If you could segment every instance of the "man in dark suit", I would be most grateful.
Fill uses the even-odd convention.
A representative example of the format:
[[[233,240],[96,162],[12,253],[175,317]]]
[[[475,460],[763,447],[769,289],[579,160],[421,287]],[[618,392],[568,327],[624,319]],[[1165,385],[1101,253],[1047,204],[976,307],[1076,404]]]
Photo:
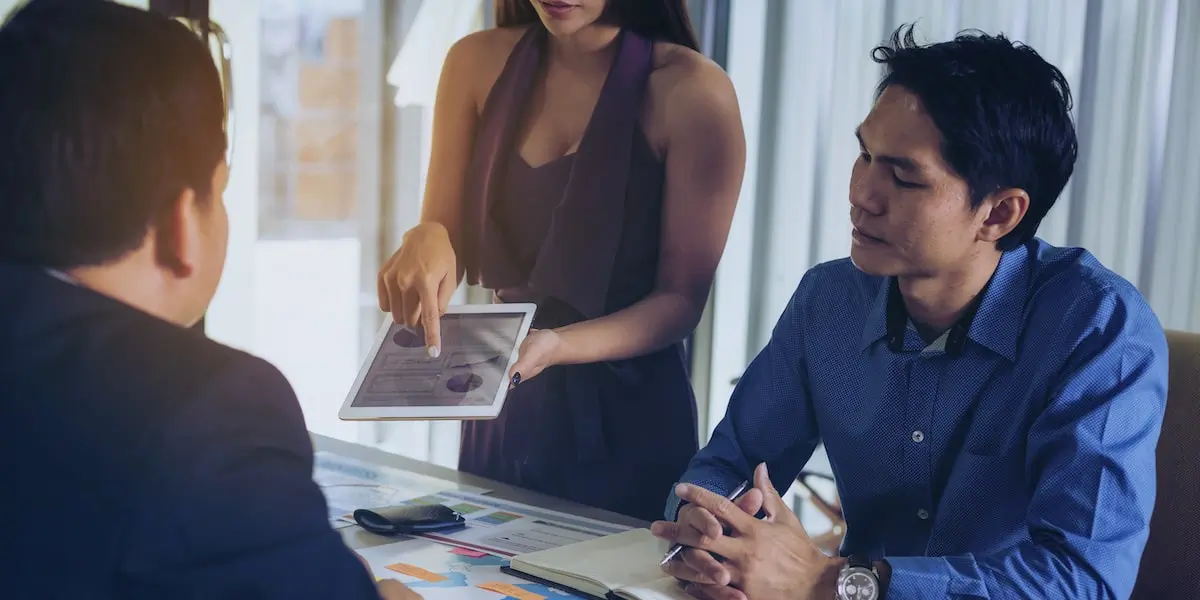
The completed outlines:
[[[0,596],[7,598],[417,598],[395,580],[377,584],[328,523],[325,500],[312,479],[312,448],[295,394],[280,373],[264,361],[220,345],[189,329],[204,314],[223,270],[228,227],[222,196],[227,177],[222,91],[208,50],[186,28],[166,18],[103,0],[66,3],[34,0],[0,27],[0,473]]]

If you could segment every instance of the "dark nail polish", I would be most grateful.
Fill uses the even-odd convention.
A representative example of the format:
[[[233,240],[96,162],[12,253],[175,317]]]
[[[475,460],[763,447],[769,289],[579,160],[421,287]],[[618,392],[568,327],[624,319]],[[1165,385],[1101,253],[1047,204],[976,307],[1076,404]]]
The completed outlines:
[[[521,380],[521,376],[520,373],[515,373],[512,378],[512,384],[514,387],[520,384]]]

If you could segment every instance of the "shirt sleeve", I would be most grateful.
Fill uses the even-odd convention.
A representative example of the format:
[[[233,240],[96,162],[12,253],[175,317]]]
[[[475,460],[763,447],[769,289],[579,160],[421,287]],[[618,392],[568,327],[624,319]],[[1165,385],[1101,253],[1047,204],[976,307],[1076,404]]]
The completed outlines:
[[[774,484],[779,489],[787,489],[811,456],[820,440],[811,402],[804,355],[804,299],[812,281],[806,274],[774,328],[770,339],[743,374],[733,392],[724,417],[716,427],[708,444],[693,458],[680,481],[703,487],[724,496],[743,481],[752,479],[754,469],[760,462],[766,462]],[[672,489],[664,512],[667,520],[675,520],[682,502]]]
[[[1140,297],[1136,301],[1109,295],[1089,304],[1088,331],[1074,350],[1044,412],[1035,420],[1028,435],[1026,467],[1031,487],[1027,521],[1030,540],[1004,551],[988,555],[887,558],[892,571],[887,600],[1030,598],[1114,599],[1130,597],[1148,534],[1156,487],[1155,451],[1165,409],[1167,386],[1167,345],[1161,326]]]
[[[123,566],[123,598],[312,598],[378,599],[374,580],[330,524],[324,496],[313,480],[313,450],[295,394],[283,376],[265,361],[242,355],[203,383],[197,393],[163,400],[187,403],[163,435],[161,459],[160,506],[148,506],[131,535],[131,547]]]

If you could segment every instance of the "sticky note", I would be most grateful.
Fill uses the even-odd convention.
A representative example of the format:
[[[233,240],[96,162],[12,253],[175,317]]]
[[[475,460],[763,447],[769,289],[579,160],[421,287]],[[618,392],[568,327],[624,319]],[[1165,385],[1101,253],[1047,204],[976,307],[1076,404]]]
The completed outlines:
[[[398,563],[385,567],[388,569],[398,573],[419,579],[426,582],[434,583],[446,581],[446,577],[419,567],[402,563]]]
[[[459,547],[457,547],[451,550],[451,553],[471,558],[482,558],[490,555],[485,552]]]
[[[511,584],[505,583],[495,582],[478,585],[479,588],[501,594],[507,597],[513,598],[517,600],[548,600],[545,596],[533,593]]]

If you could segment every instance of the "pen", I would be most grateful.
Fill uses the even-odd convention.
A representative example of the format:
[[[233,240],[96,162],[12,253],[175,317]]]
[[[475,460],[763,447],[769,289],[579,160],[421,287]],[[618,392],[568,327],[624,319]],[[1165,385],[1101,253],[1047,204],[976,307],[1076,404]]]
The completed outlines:
[[[746,480],[733,489],[726,497],[727,500],[734,501],[744,492],[750,487],[750,481]],[[684,546],[677,543],[670,548],[660,563],[661,567],[677,556]]]

